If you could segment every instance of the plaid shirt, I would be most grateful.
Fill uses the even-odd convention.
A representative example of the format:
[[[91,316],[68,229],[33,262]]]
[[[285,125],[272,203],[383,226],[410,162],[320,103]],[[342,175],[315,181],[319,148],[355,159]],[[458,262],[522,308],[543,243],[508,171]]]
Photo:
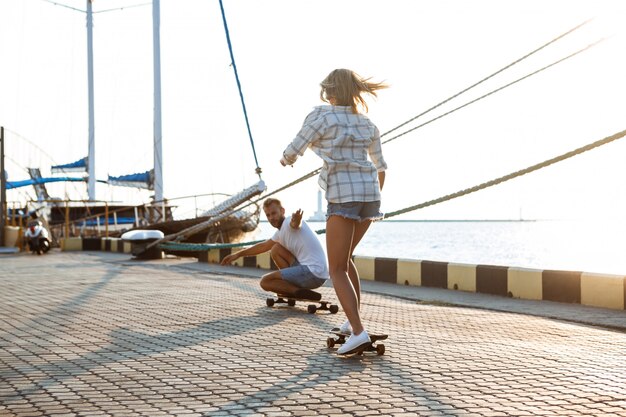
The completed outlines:
[[[292,143],[288,145],[283,154],[286,161],[292,165],[308,146],[324,161],[319,180],[320,187],[326,191],[326,198],[328,202],[336,203],[377,201],[381,199],[377,172],[387,170],[387,165],[383,158],[379,130],[365,115],[352,113],[350,106],[338,106],[325,105],[316,107],[306,118],[300,131]]]

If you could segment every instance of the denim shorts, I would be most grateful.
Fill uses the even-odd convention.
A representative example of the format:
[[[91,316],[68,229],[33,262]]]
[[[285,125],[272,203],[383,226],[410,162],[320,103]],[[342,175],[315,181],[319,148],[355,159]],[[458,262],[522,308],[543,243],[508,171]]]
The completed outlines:
[[[280,270],[280,272],[282,279],[291,283],[301,288],[308,289],[314,289],[320,287],[326,283],[326,279],[320,278],[314,275],[310,270],[308,266],[300,265],[297,260],[291,266]]]
[[[360,222],[368,220],[374,221],[382,219],[384,215],[380,210],[381,201],[373,201],[371,202],[358,202],[336,203],[328,203],[327,208],[326,219],[328,220],[331,216],[335,215],[350,219],[356,220]]]

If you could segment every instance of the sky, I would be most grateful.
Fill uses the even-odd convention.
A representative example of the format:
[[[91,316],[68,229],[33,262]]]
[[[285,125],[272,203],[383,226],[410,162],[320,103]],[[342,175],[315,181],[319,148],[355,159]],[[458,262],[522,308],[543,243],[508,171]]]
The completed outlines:
[[[413,122],[397,132],[423,123],[603,39],[601,43],[578,55],[385,144],[382,149],[389,167],[383,195],[383,211],[396,211],[506,175],[626,129],[625,107],[626,87],[625,29],[626,3],[618,0],[510,0],[442,0],[386,1],[358,0],[299,2],[284,0],[223,0],[259,165],[270,192],[320,167],[320,160],[309,150],[292,168],[279,165],[282,151],[295,136],[308,112],[319,103],[319,82],[334,68],[350,68],[362,75],[391,84],[369,103],[369,116],[384,133],[508,65],[588,19],[594,19],[571,34]],[[217,0],[161,0],[161,51],[164,196],[169,198],[212,193],[236,193],[258,180]],[[37,165],[46,176],[50,165],[73,162],[87,155],[88,139],[86,34],[85,15],[86,1],[0,0],[0,57],[0,125],[7,129],[8,180],[27,179],[24,167]],[[96,168],[98,179],[144,171],[153,167],[152,8],[140,0],[93,0]],[[396,219],[545,219],[596,217],[621,219],[626,201],[626,138],[548,168],[474,194],[402,215]],[[276,195],[289,210],[304,209],[305,217],[317,210],[317,179],[309,179]],[[148,193],[97,185],[97,198],[114,200],[148,199]],[[86,197],[86,186],[73,184],[49,186],[53,195],[71,194]],[[185,217],[210,200],[180,200],[179,216]],[[9,193],[8,200],[25,198],[24,191]]]

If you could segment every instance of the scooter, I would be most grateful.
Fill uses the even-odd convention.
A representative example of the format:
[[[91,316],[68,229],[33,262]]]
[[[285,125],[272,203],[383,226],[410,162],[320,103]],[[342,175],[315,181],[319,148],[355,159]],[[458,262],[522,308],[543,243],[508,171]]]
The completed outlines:
[[[32,221],[28,224],[26,232],[24,234],[24,238],[28,245],[30,251],[34,254],[35,252],[40,255],[49,251],[50,247],[50,243],[49,234],[48,230],[44,227],[41,221],[37,220]]]

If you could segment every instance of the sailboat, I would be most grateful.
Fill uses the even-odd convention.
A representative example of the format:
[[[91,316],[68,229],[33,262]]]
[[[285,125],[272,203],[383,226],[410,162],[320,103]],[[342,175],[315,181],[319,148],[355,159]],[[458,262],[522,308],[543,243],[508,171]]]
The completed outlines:
[[[88,155],[74,162],[51,167],[51,173],[86,172],[85,177],[53,177],[43,178],[38,170],[31,172],[31,179],[22,184],[8,184],[12,188],[33,184],[37,193],[37,199],[41,203],[37,209],[45,214],[54,236],[90,235],[99,234],[105,228],[107,236],[116,237],[126,231],[136,229],[147,229],[160,230],[167,235],[178,233],[201,223],[205,223],[213,217],[220,216],[220,221],[181,235],[179,241],[195,243],[235,242],[258,226],[260,207],[254,203],[238,209],[242,204],[267,190],[261,178],[258,162],[256,172],[260,177],[257,183],[234,195],[196,217],[179,220],[173,218],[171,203],[163,195],[163,169],[161,114],[160,27],[160,0],[152,0],[153,34],[154,100],[154,134],[153,138],[154,156],[154,167],[149,171],[113,177],[103,182],[110,185],[139,188],[154,191],[151,202],[143,205],[116,204],[100,201],[96,198],[95,153],[93,53],[93,13],[91,0],[86,0],[88,93],[89,140]],[[45,184],[58,181],[78,181],[87,182],[88,199],[77,202],[57,201],[48,195]],[[232,63],[241,95],[241,90],[235,64],[222,3],[220,2]],[[245,105],[241,96],[245,116],[247,121]],[[253,151],[254,145],[250,134]]]

